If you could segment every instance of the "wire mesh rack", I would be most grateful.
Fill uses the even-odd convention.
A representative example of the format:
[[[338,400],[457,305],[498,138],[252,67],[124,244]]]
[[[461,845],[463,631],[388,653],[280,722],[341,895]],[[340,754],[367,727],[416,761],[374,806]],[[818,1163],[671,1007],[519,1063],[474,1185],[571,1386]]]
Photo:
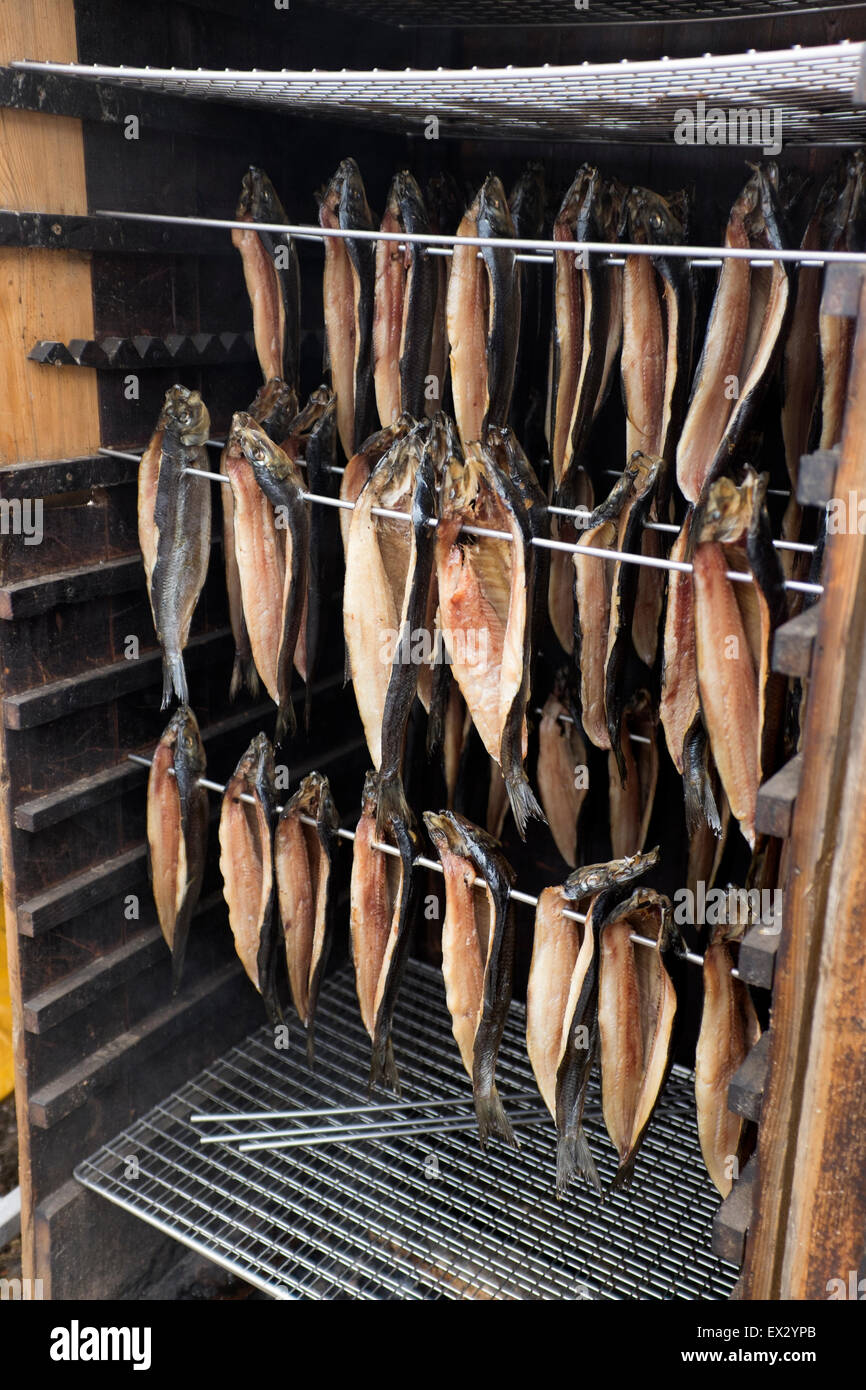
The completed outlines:
[[[461,138],[578,139],[588,142],[674,143],[679,111],[706,112],[719,108],[736,115],[726,142],[769,149],[779,136],[785,145],[821,143],[849,144],[866,140],[866,115],[851,104],[864,44],[843,42],[835,45],[698,58],[528,68],[279,72],[167,69],[20,61],[13,66],[176,95],[285,109],[304,116],[348,118],[381,128],[424,131],[432,115],[438,120],[438,134]]]
[[[603,1202],[575,1184],[561,1202],[555,1198],[555,1134],[549,1118],[521,1127],[519,1154],[494,1141],[484,1154],[472,1132],[415,1136],[240,1154],[229,1144],[203,1147],[191,1114],[365,1103],[370,1043],[360,1021],[350,966],[327,981],[317,1015],[316,1070],[306,1066],[302,1026],[290,1023],[288,1048],[278,1050],[271,1030],[257,1031],[78,1167],[77,1180],[277,1299],[723,1299],[731,1293],[737,1270],[715,1258],[709,1248],[710,1224],[719,1199],[701,1165],[694,1114],[693,1077],[675,1066],[640,1154],[633,1191],[608,1195]],[[465,1098],[470,1086],[460,1067],[439,971],[412,962],[400,996],[393,1035],[406,1100]],[[535,1088],[524,1046],[524,1009],[514,1004],[502,1044],[497,1078],[504,1099]],[[606,1186],[617,1165],[604,1131],[597,1084],[590,1092],[586,1129]]]
[[[857,8],[863,0],[843,0],[838,4],[806,4],[801,0],[697,0],[696,4],[685,0],[592,0],[591,4],[576,5],[574,0],[493,0],[440,0],[434,5],[425,0],[327,0],[327,8],[357,15],[399,27],[422,27],[508,25],[527,27],[542,25],[600,25],[623,22],[645,24],[695,22],[736,18],[768,19],[840,8]]]

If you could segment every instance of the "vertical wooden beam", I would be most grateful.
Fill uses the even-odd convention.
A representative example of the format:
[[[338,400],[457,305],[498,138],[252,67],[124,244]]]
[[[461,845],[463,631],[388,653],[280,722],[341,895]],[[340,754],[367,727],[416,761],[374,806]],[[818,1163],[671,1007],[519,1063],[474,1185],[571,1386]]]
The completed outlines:
[[[69,253],[3,249],[0,255],[0,463],[90,454],[100,441],[96,374],[75,368],[46,369],[26,360],[26,353],[39,337],[93,336],[93,316],[89,259]],[[87,209],[82,122],[35,113],[4,110],[0,112],[0,205],[16,210],[85,213]],[[22,1017],[21,981],[7,749],[8,732],[0,729],[0,842],[6,910],[6,940],[12,1011],[16,1099],[19,1122],[19,1174],[22,1197],[22,1262],[25,1277],[37,1277],[27,1107],[28,1083]],[[77,60],[74,0],[4,0],[0,36],[0,63],[27,56],[62,61]]]
[[[757,1152],[758,1176],[743,1276],[746,1299],[827,1298],[827,1281],[860,1265],[866,1216],[866,965],[866,812],[859,785],[866,749],[866,539],[858,533],[832,536],[827,547],[820,621],[806,711],[803,774],[794,815],[783,910],[782,939],[776,968],[769,1078],[763,1105]],[[866,281],[861,293],[836,491],[838,497],[866,496]]]

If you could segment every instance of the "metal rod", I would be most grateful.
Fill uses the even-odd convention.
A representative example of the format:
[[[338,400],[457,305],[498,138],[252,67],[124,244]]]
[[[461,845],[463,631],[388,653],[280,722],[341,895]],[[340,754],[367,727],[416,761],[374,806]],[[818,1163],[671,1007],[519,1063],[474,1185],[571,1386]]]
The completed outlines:
[[[209,218],[114,210],[96,210],[94,216],[126,220],[223,229],[259,230],[318,240],[333,238],[348,240],[389,241],[444,247],[471,246],[518,250],[611,256],[614,249],[619,256],[644,255],[704,261],[743,260],[765,266],[779,261],[797,263],[807,259],[813,265],[866,263],[866,252],[822,252],[819,256],[801,249],[774,248],[771,255],[757,256],[752,248],[728,247],[658,246],[632,243],[587,241],[555,241],[551,239],[466,236],[432,233],[387,232],[378,230],[330,228],[318,227],[308,224],[251,222],[228,218]]]
[[[236,1122],[247,1121],[253,1123],[284,1119],[300,1120],[349,1114],[404,1111],[416,1109],[430,1109],[474,1104],[472,1094],[461,1093],[450,1097],[387,1102],[346,1106],[335,1106],[312,1109],[274,1110],[264,1110],[245,1112],[196,1113],[189,1115],[189,1122],[195,1124]],[[528,1092],[501,1098],[511,1104],[538,1100],[537,1092]],[[233,1139],[239,1136],[226,1136]]]
[[[398,1122],[385,1126],[370,1125],[340,1130],[336,1128],[311,1130],[286,1139],[246,1141],[238,1144],[238,1153],[246,1153],[264,1149],[283,1150],[299,1147],[320,1146],[333,1143],[348,1143],[370,1140],[384,1139],[395,1136],[443,1133],[476,1128],[479,1122],[475,1116],[445,1120],[432,1120],[428,1123],[420,1123],[416,1121]],[[547,1114],[547,1109],[540,1106],[531,1113],[521,1112],[510,1115],[512,1125],[536,1123]]]

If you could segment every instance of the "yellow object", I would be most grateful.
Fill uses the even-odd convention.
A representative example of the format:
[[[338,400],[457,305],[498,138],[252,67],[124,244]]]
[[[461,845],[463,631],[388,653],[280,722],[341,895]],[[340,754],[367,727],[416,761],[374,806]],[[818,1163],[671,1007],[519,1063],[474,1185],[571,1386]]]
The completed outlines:
[[[0,1101],[14,1089],[14,1074],[12,1040],[12,1022],[7,961],[5,927],[5,919],[3,908],[2,892],[0,892]]]

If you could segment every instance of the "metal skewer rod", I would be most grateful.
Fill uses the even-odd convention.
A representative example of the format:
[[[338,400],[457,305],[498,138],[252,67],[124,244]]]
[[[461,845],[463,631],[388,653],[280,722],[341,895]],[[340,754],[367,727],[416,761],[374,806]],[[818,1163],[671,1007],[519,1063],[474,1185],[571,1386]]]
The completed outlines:
[[[547,511],[552,514],[580,518],[592,515],[591,509],[585,507],[567,508],[552,504],[547,504]],[[773,539],[773,544],[775,548],[782,550],[788,550],[806,553],[814,553],[818,547],[811,544],[785,541]],[[681,528],[672,523],[644,521],[644,529],[659,532],[678,535]]]
[[[189,1116],[189,1122],[195,1124],[236,1122],[245,1121],[256,1123],[282,1119],[300,1120],[361,1113],[410,1111],[416,1109],[437,1109],[452,1106],[473,1105],[472,1094],[463,1093],[459,1095],[407,1101],[396,1101],[350,1106],[336,1106],[311,1109],[265,1110],[242,1112],[197,1113]],[[510,1104],[537,1101],[537,1092],[527,1092],[504,1098]],[[240,1137],[229,1135],[228,1139]]]
[[[238,1153],[246,1153],[264,1149],[282,1150],[298,1147],[320,1146],[332,1143],[345,1143],[388,1138],[393,1136],[443,1133],[478,1128],[477,1116],[442,1120],[432,1120],[428,1123],[412,1120],[403,1122],[395,1121],[390,1124],[351,1126],[341,1129],[335,1127],[296,1132],[291,1138],[245,1140],[238,1145]],[[547,1114],[546,1108],[540,1106],[531,1112],[519,1112],[510,1116],[512,1125],[536,1123]],[[200,1143],[214,1142],[202,1137]]]
[[[805,251],[801,248],[776,248],[757,256],[753,248],[721,246],[652,245],[604,241],[557,241],[547,238],[488,237],[433,233],[386,232],[381,230],[326,228],[309,224],[253,222],[231,218],[211,218],[113,210],[95,210],[95,216],[125,220],[208,227],[227,230],[255,230],[286,234],[308,240],[341,239],[345,240],[390,241],[448,248],[463,246],[492,247],[517,251],[546,252],[552,256],[552,252],[610,256],[615,252],[618,258],[634,255],[660,256],[717,263],[729,259],[741,259],[758,266],[769,266],[778,261],[805,262],[815,267],[836,263],[861,264],[866,262],[866,252],[823,252]]]
[[[418,855],[413,860],[413,867],[427,868],[440,874],[445,874],[440,862]],[[538,898],[515,889],[509,889],[509,897],[513,900],[534,908],[538,906]],[[373,849],[399,859],[400,855],[396,848],[385,843],[372,840]],[[197,783],[208,790],[224,795],[226,786],[200,777]],[[657,948],[657,942],[632,932],[629,939],[635,944]],[[563,908],[563,916],[584,925],[587,920],[586,915]],[[684,951],[679,957],[695,965],[703,966],[703,956]],[[137,754],[127,754],[127,760],[149,768],[152,760]],[[335,832],[337,836],[348,841],[355,841],[355,832],[343,827],[338,827]],[[301,814],[297,817],[302,823],[316,829],[317,823],[314,818]],[[488,889],[487,881],[475,876],[471,886],[481,889]],[[255,798],[246,793],[240,793],[237,799],[251,805],[256,805]],[[278,805],[275,809],[278,815],[285,807]],[[732,969],[731,974],[738,977],[736,969]],[[173,776],[173,769],[168,770]]]

